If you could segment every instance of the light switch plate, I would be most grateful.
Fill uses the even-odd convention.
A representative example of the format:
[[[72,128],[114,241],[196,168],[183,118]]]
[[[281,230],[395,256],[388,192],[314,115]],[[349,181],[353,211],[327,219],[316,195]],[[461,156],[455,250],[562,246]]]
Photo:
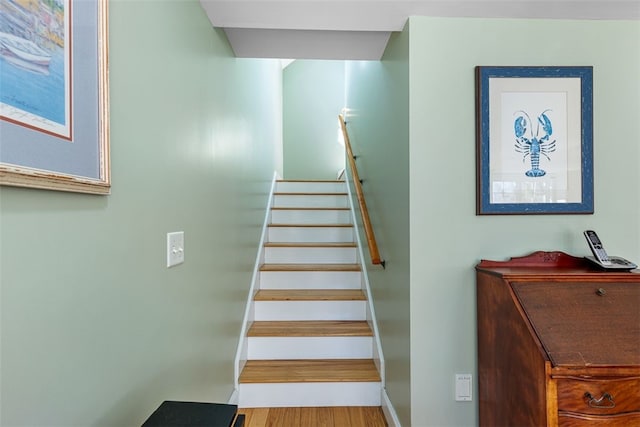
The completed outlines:
[[[184,262],[184,232],[180,231],[181,232],[175,232],[167,233],[167,267],[171,267],[180,264]]]

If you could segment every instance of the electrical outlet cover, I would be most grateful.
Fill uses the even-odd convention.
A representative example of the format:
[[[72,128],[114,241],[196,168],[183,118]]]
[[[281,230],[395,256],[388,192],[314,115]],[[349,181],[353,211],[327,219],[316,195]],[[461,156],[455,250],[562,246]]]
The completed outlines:
[[[455,401],[472,401],[472,374],[455,374]]]

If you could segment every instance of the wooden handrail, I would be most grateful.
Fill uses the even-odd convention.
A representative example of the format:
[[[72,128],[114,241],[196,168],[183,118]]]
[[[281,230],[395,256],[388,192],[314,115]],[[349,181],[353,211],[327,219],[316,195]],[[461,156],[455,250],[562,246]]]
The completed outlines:
[[[343,137],[347,156],[353,179],[364,228],[372,264],[377,265],[382,265],[383,269],[385,266],[385,261],[381,259],[372,225],[370,219],[357,169],[346,126],[346,123],[342,114],[338,115]]]

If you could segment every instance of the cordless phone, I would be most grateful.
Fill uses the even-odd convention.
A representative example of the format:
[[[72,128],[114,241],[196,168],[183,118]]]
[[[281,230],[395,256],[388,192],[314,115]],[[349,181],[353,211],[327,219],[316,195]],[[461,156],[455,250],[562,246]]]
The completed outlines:
[[[594,256],[593,257],[587,256],[586,258],[601,267],[606,269],[619,270],[629,270],[637,268],[637,265],[623,258],[619,257],[608,256],[603,246],[603,245],[595,231],[591,230],[584,231],[584,235]]]
[[[585,230],[584,234],[587,240],[589,246],[592,252],[595,257],[601,264],[605,265],[609,265],[612,263],[609,258],[604,248],[603,249],[602,243],[595,232],[591,230]]]

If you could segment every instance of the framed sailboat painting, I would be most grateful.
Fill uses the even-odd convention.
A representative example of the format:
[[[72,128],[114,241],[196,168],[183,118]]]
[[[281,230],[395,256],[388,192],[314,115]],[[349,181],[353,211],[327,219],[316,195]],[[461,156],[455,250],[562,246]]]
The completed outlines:
[[[99,194],[108,194],[110,190],[109,146],[108,33],[107,0],[3,0],[0,10],[0,133],[0,185]]]

